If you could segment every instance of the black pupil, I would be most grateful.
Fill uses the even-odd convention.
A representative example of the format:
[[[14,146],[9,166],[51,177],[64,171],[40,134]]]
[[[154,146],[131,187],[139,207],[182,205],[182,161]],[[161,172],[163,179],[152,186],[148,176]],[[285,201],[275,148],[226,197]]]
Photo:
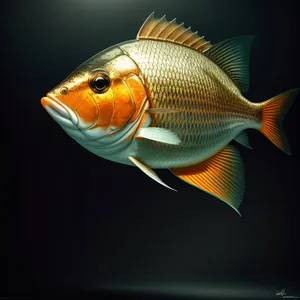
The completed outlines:
[[[106,88],[109,84],[109,81],[108,77],[97,76],[94,80],[94,85],[97,90],[102,90]]]

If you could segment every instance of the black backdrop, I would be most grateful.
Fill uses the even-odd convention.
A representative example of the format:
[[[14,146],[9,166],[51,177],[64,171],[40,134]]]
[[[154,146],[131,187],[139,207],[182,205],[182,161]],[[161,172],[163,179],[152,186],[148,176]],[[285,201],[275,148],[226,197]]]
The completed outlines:
[[[62,291],[84,291],[103,296],[103,289],[121,295],[136,292],[144,298],[148,295],[177,297],[220,298],[241,299],[247,297],[259,298],[264,297],[276,298],[276,292],[286,288],[287,295],[300,296],[299,283],[299,169],[300,153],[298,116],[300,111],[299,95],[285,119],[284,127],[290,142],[293,155],[289,156],[280,151],[258,132],[248,130],[254,151],[238,146],[245,164],[246,178],[246,191],[241,208],[242,218],[222,202],[182,182],[165,169],[157,171],[163,180],[180,191],[175,193],[159,185],[134,168],[110,162],[91,154],[66,135],[42,108],[40,99],[82,62],[101,50],[116,43],[134,38],[145,18],[155,9],[157,16],[167,15],[169,19],[175,17],[207,37],[213,43],[241,34],[255,34],[250,67],[250,89],[246,96],[253,101],[262,101],[294,87],[300,87],[299,72],[300,68],[299,47],[300,28],[297,1],[188,1],[88,0],[34,1],[30,0],[2,4],[2,27],[3,31],[1,81],[2,98],[1,111],[2,154],[1,203],[1,271],[5,279],[0,284],[2,295],[21,296],[58,294]]]

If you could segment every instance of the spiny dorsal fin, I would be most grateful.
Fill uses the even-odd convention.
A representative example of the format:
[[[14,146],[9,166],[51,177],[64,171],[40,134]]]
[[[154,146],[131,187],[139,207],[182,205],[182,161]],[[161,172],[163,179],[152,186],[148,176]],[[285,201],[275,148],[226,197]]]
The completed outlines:
[[[161,18],[154,18],[154,11],[145,21],[139,31],[137,35],[137,39],[147,39],[167,41],[183,45],[194,49],[201,52],[206,50],[212,47],[211,43],[205,40],[204,36],[200,37],[197,32],[192,32],[190,27],[186,28],[183,23],[177,25],[176,18],[168,22],[165,15]]]

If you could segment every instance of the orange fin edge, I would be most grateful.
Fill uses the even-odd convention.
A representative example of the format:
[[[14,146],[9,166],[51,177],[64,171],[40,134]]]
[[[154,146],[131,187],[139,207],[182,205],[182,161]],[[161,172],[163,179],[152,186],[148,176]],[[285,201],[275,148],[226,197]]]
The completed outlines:
[[[300,89],[292,89],[284,93],[278,95],[262,103],[263,107],[262,116],[262,126],[260,130],[271,142],[284,152],[288,154],[291,154],[290,148],[285,134],[282,127],[282,121],[286,113],[289,109],[297,95]]]
[[[180,168],[172,168],[171,172],[184,181],[214,196],[228,204],[230,206],[241,216],[241,215],[238,209],[243,197],[245,186],[245,181],[243,163],[239,153],[233,145],[227,145],[220,151],[213,156],[204,161],[201,162],[194,165]]]

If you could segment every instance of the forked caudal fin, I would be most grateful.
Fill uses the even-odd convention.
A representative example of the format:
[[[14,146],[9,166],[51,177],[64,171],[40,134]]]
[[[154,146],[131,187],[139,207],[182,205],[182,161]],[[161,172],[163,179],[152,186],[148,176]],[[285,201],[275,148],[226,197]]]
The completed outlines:
[[[286,153],[291,154],[290,148],[286,137],[283,131],[282,125],[282,121],[286,113],[290,107],[297,94],[300,89],[293,89],[288,91],[270,99],[262,103],[263,107],[262,118],[262,126],[260,130],[268,139],[280,149]]]

